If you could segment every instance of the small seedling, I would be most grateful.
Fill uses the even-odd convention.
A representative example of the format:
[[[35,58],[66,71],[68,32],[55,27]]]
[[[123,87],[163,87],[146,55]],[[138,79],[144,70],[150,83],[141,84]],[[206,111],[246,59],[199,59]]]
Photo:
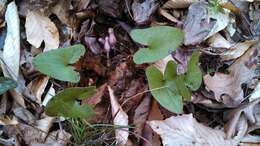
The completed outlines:
[[[198,66],[199,57],[199,53],[197,52],[192,54],[192,56],[189,62],[187,71],[186,73],[181,75],[177,75],[176,70],[176,65],[173,61],[169,61],[163,74],[155,67],[151,66],[146,69],[146,74],[148,81],[149,87],[154,98],[165,108],[172,112],[177,113],[182,113],[183,107],[183,98],[186,100],[190,100],[191,95],[191,91],[195,91],[196,90],[200,87],[202,80],[202,74]]]
[[[183,33],[180,29],[168,26],[155,26],[157,27],[152,27],[144,29],[136,29],[131,32],[131,36],[133,40],[146,46],[146,48],[142,48],[134,54],[134,55],[133,59],[136,64],[149,63],[157,61],[164,58],[172,52],[176,50],[176,49],[181,43],[183,39]]]
[[[49,76],[59,80],[73,82],[73,83],[77,83],[80,79],[79,73],[74,71],[74,67],[70,65],[78,61],[81,56],[85,54],[85,49],[83,45],[76,45],[69,47],[65,48],[61,48],[45,52],[40,54],[34,58],[33,63],[36,69],[45,74]]]
[[[220,0],[209,0],[209,9],[212,10],[214,11],[212,12],[218,13],[219,12],[223,12],[223,9],[219,1]]]
[[[0,77],[0,95],[4,93],[10,89],[14,88],[18,85],[17,84],[14,80],[4,77]]]
[[[90,97],[94,95],[96,91],[96,88],[93,86],[89,86],[91,87],[77,87],[64,89],[63,91],[59,93],[55,96],[49,101],[46,107],[46,114],[50,116],[60,116],[74,118],[84,118],[82,119],[88,118],[94,114],[94,112],[91,106],[87,105],[80,105],[78,101],[78,100],[82,100],[86,98]]]

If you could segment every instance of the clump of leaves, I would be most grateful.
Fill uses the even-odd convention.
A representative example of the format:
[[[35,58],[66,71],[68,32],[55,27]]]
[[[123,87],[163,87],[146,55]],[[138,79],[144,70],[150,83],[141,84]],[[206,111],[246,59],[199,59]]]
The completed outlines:
[[[72,82],[75,83],[79,81],[80,79],[79,73],[74,71],[74,67],[72,66],[71,65],[78,61],[81,56],[84,55],[85,51],[85,47],[82,45],[78,44],[78,45],[71,46],[66,48],[61,48],[45,52],[40,54],[34,58],[33,63],[36,69],[45,74],[49,76],[59,80]]]
[[[47,115],[52,116],[60,116],[74,118],[84,118],[82,119],[88,118],[93,115],[94,115],[94,112],[91,106],[87,105],[80,105],[80,102],[79,104],[78,100],[82,100],[86,98],[90,97],[94,95],[96,91],[96,88],[93,86],[89,86],[91,87],[77,87],[64,89],[64,90],[53,97],[48,103],[46,107],[46,111]]]
[[[191,95],[191,91],[195,91],[196,90],[200,87],[202,80],[202,74],[200,69],[198,65],[199,59],[200,54],[198,52],[194,52],[189,62],[186,74],[178,75],[177,74],[176,69],[176,65],[173,61],[169,61],[163,74],[155,67],[151,66],[146,69],[146,74],[148,81],[149,87],[154,98],[165,108],[172,112],[177,113],[181,113],[183,110],[183,98],[186,100],[190,100]]]
[[[133,59],[136,64],[148,63],[157,61],[164,58],[172,52],[176,50],[176,48],[180,45],[182,41],[184,36],[182,31],[180,29],[168,26],[155,26],[157,27],[152,27],[144,29],[136,29],[131,32],[131,36],[133,40],[146,46],[145,48],[141,48],[140,50],[135,53]]]
[[[17,84],[14,80],[4,77],[0,77],[0,95],[4,93],[10,89],[14,88],[18,85]]]

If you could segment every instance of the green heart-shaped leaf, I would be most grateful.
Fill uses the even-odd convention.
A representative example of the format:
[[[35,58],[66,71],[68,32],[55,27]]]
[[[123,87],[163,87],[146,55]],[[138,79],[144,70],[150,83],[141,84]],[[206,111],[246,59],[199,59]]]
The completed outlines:
[[[0,77],[0,95],[4,93],[10,89],[14,88],[18,85],[17,84],[14,80],[4,77]]]
[[[190,60],[188,64],[187,71],[185,75],[184,81],[185,79],[185,85],[189,87],[190,89],[190,90],[194,91],[198,90],[202,82],[202,73],[199,67],[198,61],[199,62],[200,53],[198,52],[194,52],[192,55]]]
[[[180,45],[183,40],[183,33],[180,29],[168,26],[155,26],[157,27],[152,27],[144,29],[137,29],[133,30],[130,34],[134,41],[135,41],[142,44],[147,46],[147,48],[143,48],[136,52],[133,59],[136,64],[148,63],[157,61],[167,56],[171,52],[176,50],[176,48]]]
[[[181,113],[183,108],[182,97],[183,96],[179,95],[177,85],[174,79],[175,78],[174,76],[176,72],[177,71],[172,69],[176,69],[176,65],[171,61],[167,63],[167,66],[164,75],[156,68],[157,67],[151,66],[146,69],[146,74],[148,81],[149,87],[154,98],[165,108],[172,112],[177,113]]]
[[[78,61],[81,56],[84,55],[85,51],[85,47],[82,45],[76,45],[69,47],[65,48],[61,48],[45,52],[40,54],[34,58],[33,63],[37,70],[38,70],[44,74],[59,80],[72,82],[75,83],[79,81],[80,79],[79,73],[74,71],[74,67],[70,65],[73,64],[77,61]]]
[[[91,106],[87,105],[80,105],[78,101],[76,100],[81,100],[92,96],[95,94],[96,90],[97,89],[93,86],[89,86],[91,87],[82,87],[68,88],[59,93],[52,98],[53,99],[49,101],[46,107],[46,111],[47,115],[52,116],[61,116],[75,118],[87,118],[93,115],[95,113],[94,112]]]

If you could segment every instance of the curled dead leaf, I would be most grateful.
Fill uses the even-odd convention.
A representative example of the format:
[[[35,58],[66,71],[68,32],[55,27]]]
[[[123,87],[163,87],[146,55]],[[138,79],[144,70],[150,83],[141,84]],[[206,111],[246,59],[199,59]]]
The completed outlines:
[[[225,104],[226,106],[231,107],[237,106],[244,100],[242,87],[241,87],[243,83],[248,84],[254,78],[258,76],[259,76],[259,72],[257,72],[258,68],[255,62],[255,60],[257,60],[259,45],[249,48],[246,53],[245,53],[228,68],[229,74],[220,73],[216,73],[212,76],[208,74],[203,77],[205,86],[207,90],[212,91],[213,91],[216,100]]]
[[[53,22],[47,17],[35,11],[29,11],[26,17],[26,21],[25,25],[26,31],[27,41],[34,46],[34,47],[39,48],[42,42],[44,41],[45,45],[45,47],[44,51],[47,51],[51,49],[57,49],[59,46],[59,34],[58,30]]]
[[[156,120],[148,122],[152,129],[161,136],[162,140],[164,146],[173,146],[192,145],[201,145],[214,146],[218,145],[233,146],[237,145],[239,143],[237,141],[230,139],[226,139],[226,135],[223,131],[210,128],[199,123],[193,118],[192,114],[188,114],[190,115],[183,115],[175,117],[174,116],[164,120],[158,121],[160,120]]]
[[[108,86],[108,89],[110,97],[111,106],[112,112],[112,116],[114,117],[113,124],[117,126],[128,126],[128,117],[126,113],[124,112],[122,108],[119,104],[116,97],[115,98],[114,92],[110,86]],[[128,141],[129,131],[128,133],[129,128],[120,128],[115,130],[115,134],[116,136],[117,142],[120,146],[124,146],[127,142]]]
[[[192,3],[198,1],[196,0],[168,0],[163,6],[163,8],[167,8],[167,9],[171,8],[172,9],[181,8],[185,8],[189,7]]]

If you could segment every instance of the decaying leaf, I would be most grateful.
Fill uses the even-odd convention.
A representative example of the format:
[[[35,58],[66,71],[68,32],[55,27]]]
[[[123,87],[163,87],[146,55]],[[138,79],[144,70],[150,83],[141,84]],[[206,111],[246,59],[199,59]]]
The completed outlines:
[[[44,16],[39,13],[35,11],[29,11],[26,17],[26,21],[25,25],[26,31],[27,41],[35,47],[38,48],[40,47],[43,41],[44,41],[45,47],[44,51],[47,51],[51,49],[57,49],[59,46],[59,34],[58,30],[55,25],[48,17]]]
[[[184,44],[187,45],[194,45],[200,43],[208,38],[226,27],[229,23],[229,16],[227,12],[216,12],[209,9],[209,5],[205,2],[194,2],[189,8],[188,14],[186,19],[184,23],[184,28],[183,30],[185,34],[184,37]]]
[[[251,40],[247,41],[238,43],[233,46],[232,46],[226,51],[220,54],[223,61],[235,59],[241,56],[252,46],[256,44],[256,41],[254,40]]]
[[[124,112],[122,108],[119,104],[116,97],[115,98],[114,92],[110,86],[108,86],[108,90],[109,92],[111,105],[112,111],[112,115],[114,119],[113,121],[114,125],[119,126],[128,126],[128,115]],[[117,142],[120,146],[124,146],[127,142],[128,141],[129,131],[128,133],[129,128],[120,128],[115,130],[115,134],[116,136]]]
[[[212,129],[199,123],[193,118],[192,114],[188,114],[190,115],[183,115],[175,117],[171,117],[162,121],[156,120],[148,122],[152,129],[161,136],[162,140],[164,146],[172,146],[193,145],[201,145],[214,146],[218,145],[233,146],[237,145],[237,142],[231,139],[226,139],[226,135],[223,131],[214,129]]]
[[[157,146],[161,145],[161,141],[159,135],[155,133],[152,129],[148,124],[146,121],[145,126],[143,131],[143,135],[141,135],[149,141],[143,141],[143,146]],[[159,108],[158,104],[154,99],[152,102],[150,113],[149,111],[148,121],[155,120],[163,120],[163,116]]]
[[[135,130],[134,128],[135,133],[140,134],[138,135],[142,135],[143,130],[145,125],[145,123],[148,117],[151,103],[151,97],[149,96],[145,96],[144,98],[138,107],[136,108],[134,118],[133,124],[135,125]]]
[[[53,84],[52,84],[49,90],[43,100],[41,105],[44,106],[46,106],[49,101],[55,96],[55,89],[53,88]]]
[[[204,79],[204,83],[207,89],[214,92],[215,98],[217,101],[222,102],[226,105],[230,107],[236,106],[240,104],[243,100],[243,95],[244,95],[243,91],[241,87],[243,83],[247,83],[251,81],[251,80],[259,75],[257,71],[256,64],[254,63],[257,58],[258,50],[259,46],[255,46],[250,48],[247,52],[231,65],[228,69],[229,74],[220,73],[216,73],[212,76],[208,74],[203,77]]]
[[[166,9],[173,8],[171,9],[182,8],[186,8],[190,6],[193,2],[197,2],[199,0],[168,0],[163,6],[163,8],[168,8]]]
[[[249,101],[251,101],[251,102],[255,100],[260,98],[260,82],[258,82],[254,90],[250,96]]]
[[[5,41],[5,43],[2,56],[1,57],[1,64],[3,71],[4,75],[7,77],[9,77],[16,81],[18,80],[19,75],[20,55],[20,22],[17,9],[15,2],[12,2],[8,4],[7,9],[5,14],[5,18],[7,23],[7,35]]]
[[[250,126],[252,127],[256,125],[258,128],[257,124],[258,125],[260,121],[259,120],[257,117],[259,117],[259,113],[255,113],[258,112],[259,112],[260,105],[259,104],[260,99],[258,99],[256,100],[251,102],[243,105],[240,107],[231,111],[227,116],[229,121],[228,122],[225,126],[225,130],[227,134],[227,137],[230,138],[234,137],[236,139],[241,140],[244,136],[250,132],[249,128]],[[246,121],[245,123],[241,124],[241,121]],[[257,108],[259,109],[256,109]]]
[[[136,0],[134,0],[133,4],[132,5],[132,10],[134,19],[137,24],[145,24],[145,22],[149,21],[150,16],[151,18],[152,13],[154,13],[158,7],[158,5],[155,0],[144,0],[143,3],[140,3]]]
[[[31,100],[37,102],[35,103],[41,104],[41,97],[44,92],[45,89],[49,80],[49,77],[39,77],[37,78],[30,83],[27,87],[27,89],[28,87],[34,96],[32,96],[36,98],[35,99],[31,99]]]

